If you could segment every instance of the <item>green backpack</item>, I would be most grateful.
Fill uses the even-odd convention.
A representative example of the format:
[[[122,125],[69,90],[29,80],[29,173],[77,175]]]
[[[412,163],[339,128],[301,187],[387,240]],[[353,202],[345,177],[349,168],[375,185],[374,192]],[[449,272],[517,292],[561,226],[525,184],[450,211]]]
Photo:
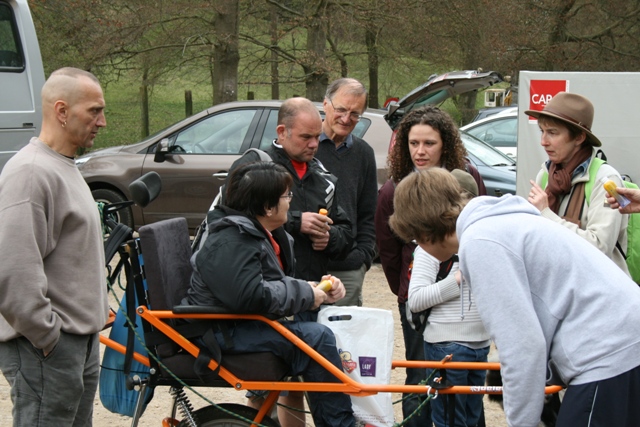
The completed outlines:
[[[627,250],[626,255],[618,242],[616,246],[625,258],[632,279],[638,284],[640,284],[640,213],[629,214],[629,218],[627,230]],[[589,181],[584,185],[585,197],[588,206],[591,194],[598,170],[606,161],[596,156],[592,161],[593,163],[589,172]],[[544,171],[541,181],[541,187],[546,188],[548,177],[548,173]],[[639,187],[634,183],[623,180],[623,183],[626,188],[638,189]]]

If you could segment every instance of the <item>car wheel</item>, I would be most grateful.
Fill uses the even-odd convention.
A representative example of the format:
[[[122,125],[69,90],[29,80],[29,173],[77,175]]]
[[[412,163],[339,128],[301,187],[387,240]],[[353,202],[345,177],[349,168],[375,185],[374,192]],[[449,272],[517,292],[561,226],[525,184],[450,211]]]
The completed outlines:
[[[108,189],[97,189],[92,191],[93,198],[97,202],[108,204],[123,202],[127,200],[122,194],[116,191]],[[118,222],[133,228],[133,215],[130,207],[126,207],[114,212],[115,220]]]

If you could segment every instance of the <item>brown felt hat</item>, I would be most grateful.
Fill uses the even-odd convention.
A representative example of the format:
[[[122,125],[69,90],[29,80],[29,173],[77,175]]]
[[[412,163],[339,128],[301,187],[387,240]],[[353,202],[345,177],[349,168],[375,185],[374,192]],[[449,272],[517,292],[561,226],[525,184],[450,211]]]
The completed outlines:
[[[541,116],[547,116],[561,121],[580,130],[585,132],[587,141],[593,146],[598,147],[602,145],[600,140],[591,132],[591,127],[593,123],[594,111],[593,104],[586,98],[580,95],[566,92],[558,92],[549,102],[542,111],[530,110],[525,111],[526,114],[537,119]]]
[[[459,184],[462,189],[468,192],[473,196],[478,196],[479,193],[478,186],[473,176],[466,172],[460,169],[454,169],[451,173],[457,180]]]

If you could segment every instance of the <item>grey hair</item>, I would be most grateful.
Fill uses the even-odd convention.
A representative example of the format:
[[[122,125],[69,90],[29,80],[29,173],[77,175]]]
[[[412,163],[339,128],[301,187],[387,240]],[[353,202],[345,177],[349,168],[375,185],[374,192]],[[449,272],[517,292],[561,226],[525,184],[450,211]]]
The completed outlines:
[[[345,88],[346,93],[357,96],[368,96],[368,93],[364,85],[359,81],[355,79],[351,78],[341,78],[336,80],[329,84],[325,94],[325,98],[331,100],[340,89]]]

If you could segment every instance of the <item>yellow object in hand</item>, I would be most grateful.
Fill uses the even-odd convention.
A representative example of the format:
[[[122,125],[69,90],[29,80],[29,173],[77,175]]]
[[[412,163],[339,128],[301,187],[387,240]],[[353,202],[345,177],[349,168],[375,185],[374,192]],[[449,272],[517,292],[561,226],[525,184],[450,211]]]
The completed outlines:
[[[333,285],[331,281],[332,280],[327,279],[320,282],[317,286],[317,288],[324,291],[325,292],[327,292],[331,290]]]
[[[328,213],[327,209],[322,208],[319,210],[319,214],[322,215],[327,216],[328,214]]]
[[[604,189],[613,197],[615,198],[619,205],[623,208],[627,206],[631,202],[627,198],[617,192],[617,186],[615,182],[610,180],[603,184]]]

